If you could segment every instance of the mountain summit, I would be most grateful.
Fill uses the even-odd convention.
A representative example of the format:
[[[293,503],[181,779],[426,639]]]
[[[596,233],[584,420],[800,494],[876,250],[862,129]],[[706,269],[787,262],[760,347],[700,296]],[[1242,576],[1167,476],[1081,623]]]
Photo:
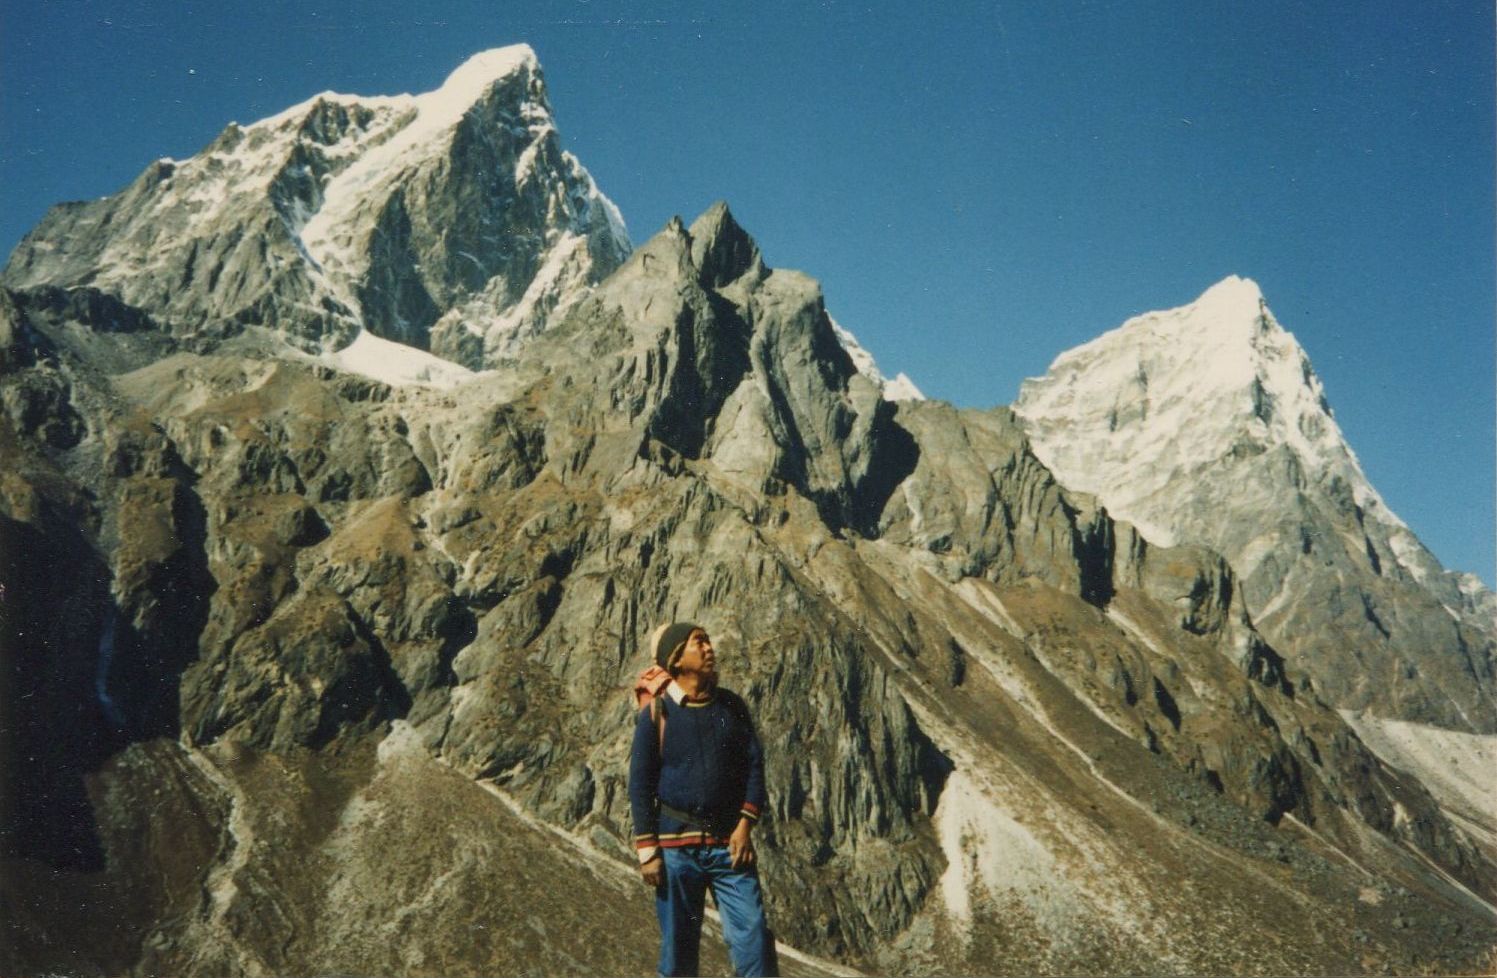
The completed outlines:
[[[1254,281],[1229,276],[1186,306],[1139,316],[1056,359],[1045,376],[1024,382],[1016,407],[1038,455],[1068,487],[1096,495],[1113,515],[1136,524],[1152,543],[1206,545],[1226,555],[1240,576],[1255,621],[1281,650],[1292,654],[1340,707],[1390,718],[1418,719],[1465,731],[1497,732],[1497,703],[1493,702],[1497,625],[1492,594],[1471,576],[1446,572],[1371,486],[1336,422],[1321,382],[1301,345],[1275,318]]]
[[[1340,480],[1369,517],[1392,526],[1402,526],[1371,487],[1334,420],[1321,383],[1299,343],[1274,318],[1256,282],[1234,276],[1217,283],[1187,306],[1142,315],[1056,358],[1045,376],[1025,381],[1014,410],[1025,419],[1040,455],[1076,489],[1100,495],[1115,515],[1135,523],[1157,542],[1168,546],[1180,538],[1175,503],[1163,489],[1182,485],[1224,457],[1256,456],[1282,446],[1315,481]]]
[[[561,149],[538,62],[528,46],[518,45],[477,54],[455,70],[438,90],[417,96],[363,97],[325,93],[249,127],[231,123],[214,142],[189,160],[157,160],[125,191],[99,201],[59,205],[18,245],[0,279],[7,287],[85,287],[111,293],[181,336],[263,326],[310,350],[345,346],[362,329],[476,369],[512,356],[519,345],[629,255],[630,244],[622,218],[576,158]]]

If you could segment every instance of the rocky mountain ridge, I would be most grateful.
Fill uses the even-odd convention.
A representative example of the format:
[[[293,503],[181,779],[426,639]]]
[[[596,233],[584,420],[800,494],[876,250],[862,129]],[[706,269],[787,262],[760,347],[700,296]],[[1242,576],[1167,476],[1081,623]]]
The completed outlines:
[[[1370,751],[1304,668],[1258,631],[1235,567],[1200,545],[1163,546],[1051,473],[1016,413],[889,398],[848,351],[812,278],[770,266],[724,204],[691,222],[673,221],[481,374],[445,385],[383,383],[288,349],[281,324],[207,320],[193,330],[100,284],[43,283],[39,260],[18,253],[11,264],[39,277],[0,290],[0,643],[7,656],[4,868],[5,970],[21,973],[212,973],[648,971],[654,950],[646,897],[631,870],[625,782],[630,682],[657,621],[685,617],[711,622],[731,685],[750,701],[769,746],[770,810],[758,835],[768,900],[789,972],[1173,973],[1470,970],[1497,937],[1497,826],[1457,819],[1421,784]]]
[[[437,90],[420,95],[354,96],[329,91],[246,127],[233,122],[201,153],[185,160],[159,159],[118,195],[56,206],[18,246],[0,276],[0,285],[20,289],[87,289],[125,304],[132,318],[150,317],[180,338],[207,343],[250,324],[281,333],[293,351],[321,352],[329,364],[389,380],[388,361],[411,358],[379,343],[388,339],[474,372],[503,363],[626,258],[632,247],[622,215],[573,154],[562,149],[538,60],[524,44],[480,52],[458,67]],[[838,337],[863,372],[897,400],[924,396],[904,374],[887,380],[851,332],[838,327]],[[427,360],[400,379],[446,384],[468,376]]]

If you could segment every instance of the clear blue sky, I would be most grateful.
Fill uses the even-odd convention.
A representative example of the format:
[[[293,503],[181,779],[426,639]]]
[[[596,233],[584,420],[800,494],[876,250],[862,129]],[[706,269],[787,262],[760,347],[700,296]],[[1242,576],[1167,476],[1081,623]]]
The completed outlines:
[[[473,51],[525,40],[539,52],[564,140],[621,208],[638,242],[677,212],[688,218],[724,197],[776,266],[801,268],[823,281],[830,310],[869,347],[887,373],[907,371],[928,394],[968,406],[1006,403],[1057,354],[1143,311],[1185,303],[1227,273],[1256,278],[1279,318],[1305,345],[1372,483],[1447,565],[1494,579],[1494,303],[1494,30],[1490,2],[1043,2],[928,5],[763,2],[728,13],[726,4],[595,0],[454,3],[5,0],[0,3],[0,250],[8,251],[51,202],[110,194],[154,158],[193,154],[231,120],[250,122],[327,88],[366,95],[430,90]]]

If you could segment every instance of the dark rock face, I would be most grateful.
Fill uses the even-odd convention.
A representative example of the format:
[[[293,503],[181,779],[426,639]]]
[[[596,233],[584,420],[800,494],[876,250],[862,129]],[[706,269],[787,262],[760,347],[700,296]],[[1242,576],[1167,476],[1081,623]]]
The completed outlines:
[[[750,703],[766,746],[771,810],[756,834],[770,912],[788,974],[829,974],[830,960],[883,973],[1471,971],[1493,946],[1497,872],[1487,838],[1365,747],[1301,666],[1249,619],[1253,587],[1215,550],[1161,546],[1053,478],[1013,412],[884,400],[839,344],[814,280],[769,266],[724,204],[662,230],[593,288],[531,288],[608,262],[552,260],[503,236],[488,253],[513,263],[480,274],[462,254],[522,210],[584,249],[581,226],[613,233],[600,203],[537,175],[564,170],[534,71],[507,55],[448,82],[480,85],[433,155],[404,144],[425,107],[327,98],[246,130],[232,127],[192,167],[230,171],[291,147],[273,199],[153,211],[167,167],[108,205],[61,208],[17,253],[0,294],[0,644],[4,741],[0,971],[106,974],[645,972],[654,962],[655,929],[630,850],[626,781],[631,683],[656,623],[686,617],[712,626],[728,684]],[[334,370],[287,349],[282,333],[322,337],[319,314],[272,322],[241,310],[299,295],[330,317],[502,366],[452,391],[393,385]],[[152,236],[231,217],[240,206],[302,236],[294,288],[274,286],[274,246],[240,275],[205,243],[187,272]],[[128,288],[102,274],[116,248],[171,258]],[[366,198],[336,196],[338,174],[409,151],[414,164],[371,169]],[[219,281],[193,296],[190,284],[210,253]],[[122,242],[91,238],[108,212]],[[45,246],[69,220],[68,251]]]

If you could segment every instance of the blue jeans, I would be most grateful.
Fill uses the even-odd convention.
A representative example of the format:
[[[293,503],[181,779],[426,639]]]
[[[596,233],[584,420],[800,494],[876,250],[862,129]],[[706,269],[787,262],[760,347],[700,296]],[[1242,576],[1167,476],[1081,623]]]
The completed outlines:
[[[777,972],[773,940],[768,931],[757,874],[753,867],[734,869],[726,846],[664,848],[665,883],[656,890],[656,907],[662,934],[658,973],[663,976],[694,976],[699,974],[699,951],[706,887],[711,886],[736,976],[775,976]]]

